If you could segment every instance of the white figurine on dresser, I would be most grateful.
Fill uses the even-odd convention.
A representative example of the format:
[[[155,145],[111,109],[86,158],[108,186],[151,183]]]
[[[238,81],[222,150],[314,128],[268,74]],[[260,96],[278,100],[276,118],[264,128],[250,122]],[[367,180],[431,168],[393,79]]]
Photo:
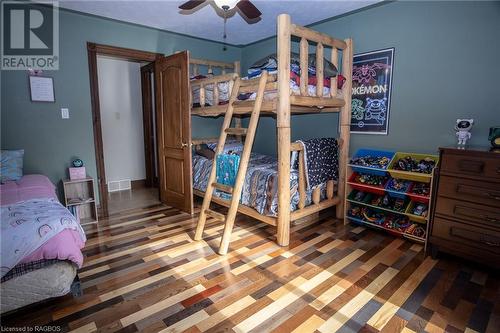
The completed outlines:
[[[473,123],[473,119],[457,119],[456,122],[455,128],[458,141],[458,145],[465,145],[467,141],[471,138],[471,135],[470,131],[472,127]]]

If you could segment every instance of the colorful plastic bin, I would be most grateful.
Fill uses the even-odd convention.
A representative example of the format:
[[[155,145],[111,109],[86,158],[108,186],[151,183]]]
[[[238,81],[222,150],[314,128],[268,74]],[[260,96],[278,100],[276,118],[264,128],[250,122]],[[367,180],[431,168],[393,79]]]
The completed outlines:
[[[419,194],[412,193],[413,187],[414,187],[416,183],[414,181],[407,192],[407,196],[411,198],[412,201],[423,203],[429,203],[430,196],[419,195]]]
[[[368,149],[359,149],[356,153],[352,158],[352,159],[365,156],[380,157],[387,157],[390,161],[388,165],[389,166],[392,159],[395,153],[393,152]],[[381,168],[361,166],[353,164],[348,165],[356,172],[360,173],[364,173],[382,176],[386,175],[386,168]]]
[[[420,154],[400,152],[397,152],[393,157],[391,162],[387,170],[391,176],[391,177],[401,179],[420,182],[429,183],[432,178],[432,174],[419,173],[415,172],[411,172],[399,170],[395,170],[394,167],[398,160],[405,157],[410,156],[416,160],[420,160],[426,158],[430,158],[435,161],[437,166],[439,159],[438,155]]]
[[[373,185],[369,185],[357,182],[357,177],[358,179],[359,173],[354,172],[351,176],[348,181],[349,185],[353,188],[360,191],[372,193],[379,195],[383,195],[384,193],[384,189],[387,182],[387,179],[382,185],[378,186]],[[382,174],[382,176],[384,175],[386,174]]]
[[[421,223],[426,223],[426,217],[421,216],[413,214],[413,209],[418,202],[412,201],[411,201],[406,210],[406,214],[410,219],[410,220]],[[427,206],[429,210],[429,206],[427,202]]]
[[[392,197],[403,199],[406,198],[406,194],[408,190],[412,187],[412,183],[408,181],[404,180],[403,181],[405,182],[405,186],[402,190],[398,191],[390,188],[391,183],[393,182],[395,178],[390,178],[387,182],[385,188],[386,192]]]

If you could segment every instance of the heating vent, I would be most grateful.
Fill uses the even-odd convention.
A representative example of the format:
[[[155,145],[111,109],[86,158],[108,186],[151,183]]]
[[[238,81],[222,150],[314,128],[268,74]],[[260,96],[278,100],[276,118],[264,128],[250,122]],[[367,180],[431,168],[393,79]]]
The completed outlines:
[[[111,181],[107,183],[108,191],[109,192],[113,192],[125,190],[130,190],[131,188],[131,180],[122,180],[118,181]]]

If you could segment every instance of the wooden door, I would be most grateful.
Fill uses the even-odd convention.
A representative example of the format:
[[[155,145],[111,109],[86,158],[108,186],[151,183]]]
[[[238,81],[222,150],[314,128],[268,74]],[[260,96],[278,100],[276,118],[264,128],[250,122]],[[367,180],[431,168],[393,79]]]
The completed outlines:
[[[193,214],[192,176],[191,155],[191,130],[189,100],[188,52],[186,51],[166,57],[161,57],[155,61],[155,79],[158,146],[158,162],[160,181],[160,199],[163,203],[189,213]]]
[[[154,126],[155,122],[154,118],[154,93],[152,87],[155,63],[153,62],[141,67],[141,89],[142,95],[143,117],[144,143],[146,175],[146,186],[149,187],[158,186],[158,179],[156,173],[156,158],[157,153],[155,147],[155,131]]]

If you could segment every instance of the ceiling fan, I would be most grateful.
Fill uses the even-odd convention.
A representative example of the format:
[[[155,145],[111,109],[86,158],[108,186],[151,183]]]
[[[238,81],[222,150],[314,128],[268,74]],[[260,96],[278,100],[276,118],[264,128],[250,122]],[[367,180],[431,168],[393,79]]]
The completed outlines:
[[[252,24],[258,22],[262,13],[248,0],[191,0],[186,2],[179,6],[179,8],[183,14],[190,14],[200,9],[206,5],[211,4],[214,8],[218,15],[226,19],[233,16],[237,11],[247,23]]]
[[[180,12],[183,14],[190,14],[209,4],[215,9],[216,13],[224,19],[224,31],[223,35],[224,43],[223,50],[227,51],[226,42],[227,36],[226,27],[227,19],[234,16],[237,11],[243,19],[249,24],[255,23],[261,20],[262,13],[248,0],[190,0],[179,6]]]

